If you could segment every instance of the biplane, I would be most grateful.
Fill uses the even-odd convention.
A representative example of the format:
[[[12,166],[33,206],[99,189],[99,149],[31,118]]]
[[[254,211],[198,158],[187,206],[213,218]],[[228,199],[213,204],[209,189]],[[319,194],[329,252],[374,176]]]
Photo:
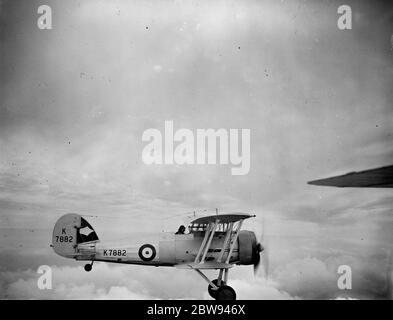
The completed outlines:
[[[240,213],[213,215],[196,218],[188,225],[188,233],[185,227],[181,226],[177,232],[161,232],[157,238],[147,242],[136,243],[127,247],[117,247],[101,243],[94,229],[83,216],[71,213],[62,216],[56,223],[53,231],[52,246],[55,252],[61,256],[81,261],[91,261],[83,267],[87,272],[91,271],[94,261],[153,266],[161,266],[174,267],[195,270],[208,284],[208,291],[211,297],[217,300],[236,300],[236,291],[227,284],[229,269],[236,265],[254,265],[254,272],[258,267],[264,247],[258,242],[254,231],[241,230],[244,220],[255,217],[255,215]],[[204,270],[218,270],[218,279],[211,280],[204,274]]]

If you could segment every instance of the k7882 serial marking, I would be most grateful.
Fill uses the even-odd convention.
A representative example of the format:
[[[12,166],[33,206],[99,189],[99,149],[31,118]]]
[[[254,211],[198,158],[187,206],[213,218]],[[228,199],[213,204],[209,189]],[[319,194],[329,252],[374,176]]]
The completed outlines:
[[[111,256],[115,257],[120,256],[126,256],[127,251],[124,249],[107,249],[103,250],[103,255],[106,256]]]
[[[72,242],[73,240],[73,236],[69,236],[65,235],[66,236],[61,235],[59,236],[55,236],[55,241],[58,242]]]

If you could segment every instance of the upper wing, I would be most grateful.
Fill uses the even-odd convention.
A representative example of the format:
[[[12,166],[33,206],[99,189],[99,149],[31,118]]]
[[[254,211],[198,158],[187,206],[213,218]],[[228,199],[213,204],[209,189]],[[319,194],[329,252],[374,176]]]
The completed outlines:
[[[226,214],[214,215],[203,217],[198,218],[192,221],[191,224],[207,224],[216,222],[218,220],[222,223],[228,223],[235,222],[253,217],[256,215],[252,215],[243,213],[232,213],[230,214]]]
[[[366,170],[357,172],[353,172],[338,176],[331,177],[324,179],[309,181],[308,184],[315,185],[324,186],[347,187],[359,187],[382,188],[393,188],[393,165],[388,166]]]

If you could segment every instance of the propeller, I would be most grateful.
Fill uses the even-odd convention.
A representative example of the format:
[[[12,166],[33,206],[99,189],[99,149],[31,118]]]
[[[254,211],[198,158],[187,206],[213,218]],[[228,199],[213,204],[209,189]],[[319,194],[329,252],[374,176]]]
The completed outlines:
[[[261,243],[256,243],[255,247],[254,251],[255,249],[254,267],[254,275],[256,275],[259,269],[259,267],[261,260],[261,255],[264,250],[264,249]]]
[[[263,226],[261,238],[259,242],[255,244],[254,253],[255,251],[254,266],[254,275],[257,275],[261,262],[263,267],[266,280],[268,278],[269,266],[269,261],[268,244],[266,239],[265,238],[265,222],[263,218]]]

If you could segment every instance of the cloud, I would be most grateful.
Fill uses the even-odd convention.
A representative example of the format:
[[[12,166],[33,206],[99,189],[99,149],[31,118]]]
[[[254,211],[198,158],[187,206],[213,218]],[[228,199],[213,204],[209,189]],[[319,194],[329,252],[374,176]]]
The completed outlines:
[[[262,278],[257,278],[246,281],[244,280],[235,279],[230,282],[230,284],[234,289],[235,287],[238,299],[249,300],[292,300],[298,297],[293,297],[287,292],[278,288],[277,284],[273,281],[267,281]],[[207,297],[206,293],[204,297]]]
[[[307,258],[303,259],[297,259],[290,262],[283,266],[279,266],[274,272],[273,276],[280,285],[279,287],[295,295],[308,299],[312,298],[315,299],[320,299],[328,297],[333,292],[337,291],[337,275],[326,267],[328,266],[322,261],[315,258]]]
[[[87,274],[81,266],[77,267],[62,267],[52,266],[52,277],[53,290],[40,290],[37,285],[37,281],[40,275],[31,269],[23,271],[7,272],[1,273],[2,285],[2,297],[10,299],[129,299],[133,300],[144,299],[153,299],[157,297],[149,294],[142,283],[143,279],[137,280],[138,276],[134,272],[128,272],[123,268],[111,267],[105,264],[101,264],[97,263],[94,267],[92,274]],[[145,279],[148,272],[138,272],[138,275]]]
[[[211,299],[207,292],[207,283],[198,276],[195,272],[173,268],[158,268],[143,266],[135,266],[117,265],[95,262],[92,272],[86,273],[80,263],[75,267],[76,262],[63,259],[71,264],[63,266],[52,265],[52,290],[38,290],[37,282],[40,276],[35,269],[0,270],[0,298],[13,299],[128,299],[132,300],[145,299]],[[294,259],[289,257],[286,262],[275,263],[274,259],[268,281],[259,275],[253,276],[251,266],[236,267],[230,271],[229,284],[236,290],[238,299],[326,299],[345,298],[367,299],[371,298],[382,299],[387,298],[386,275],[386,266],[381,266],[381,261],[386,260],[386,256],[378,255],[371,259],[366,260],[355,256],[350,256],[337,252],[332,252],[318,258],[308,257]],[[338,288],[337,283],[339,276],[337,272],[338,266],[344,264],[350,266],[352,270],[352,290],[343,291]],[[216,272],[208,272],[207,274],[212,280],[216,276]],[[173,279],[176,279],[176,285],[173,285]]]
[[[349,255],[339,253],[331,254],[322,255],[318,258],[310,257],[295,259],[276,267],[272,275],[273,279],[277,284],[276,288],[289,293],[302,299],[334,299],[338,297],[349,297],[357,299],[385,299],[389,297],[389,286],[387,279],[392,271],[388,265],[386,260],[387,256],[383,257],[379,256],[364,258],[359,256]],[[338,273],[338,267],[342,265],[350,266],[351,272],[351,276],[352,290],[341,290],[338,286],[338,279],[342,275]]]
[[[103,263],[96,263],[90,273],[86,273],[81,266],[75,267],[62,267],[52,266],[53,282],[53,290],[38,290],[37,281],[40,275],[30,269],[22,271],[9,271],[0,273],[1,298],[14,299],[127,299],[131,300],[146,299],[212,299],[207,293],[207,283],[191,271],[187,270],[169,269],[163,268],[159,270],[149,267],[127,266],[113,266]],[[292,299],[289,294],[275,288],[273,282],[266,283],[262,278],[250,279],[231,279],[230,283],[236,290],[239,299]],[[176,286],[173,285],[173,277],[176,277]]]

